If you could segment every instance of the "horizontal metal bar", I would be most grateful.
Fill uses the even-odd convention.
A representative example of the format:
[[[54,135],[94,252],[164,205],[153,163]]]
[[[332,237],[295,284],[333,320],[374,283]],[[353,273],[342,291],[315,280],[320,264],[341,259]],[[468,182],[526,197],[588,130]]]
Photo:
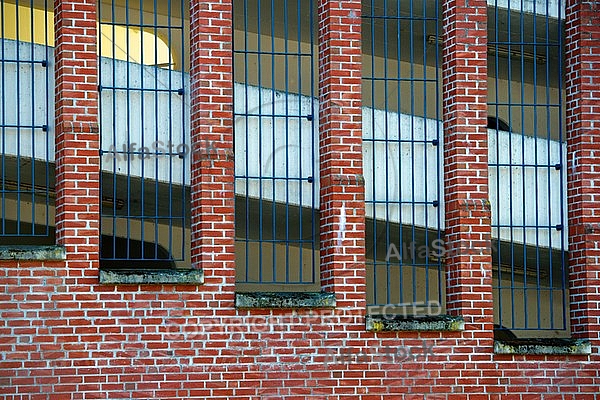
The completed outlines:
[[[366,81],[375,81],[380,82],[378,81],[391,82],[420,82],[437,83],[437,79],[416,78],[410,77],[412,78],[396,77],[383,77],[367,76],[363,76],[363,80]]]
[[[422,140],[400,139],[385,139],[367,138],[363,138],[362,141],[365,142],[386,143],[429,143],[435,145],[439,144],[437,139],[427,140]]]
[[[120,151],[104,150],[100,150],[100,155],[112,155],[110,154],[118,155],[122,155],[127,156],[125,155],[138,156],[142,155],[148,158],[153,158],[161,156],[163,157],[172,156],[177,156],[181,157],[185,153],[160,152],[156,152],[134,151]],[[155,142],[150,142],[150,145],[155,144]],[[141,143],[136,144],[141,146]],[[154,149],[154,147],[151,148]]]
[[[269,181],[273,180],[294,181],[307,181],[311,184],[313,180],[313,177],[298,177],[280,176],[276,177],[270,176],[259,176],[239,175],[234,176],[235,179],[258,180]]]
[[[560,43],[550,42],[542,42],[544,41],[536,42],[522,42],[500,41],[488,41],[488,45],[493,46],[497,45],[500,46],[509,46],[511,47],[516,46],[514,47],[523,46],[537,46],[560,47],[561,45]]]
[[[537,108],[550,107],[560,107],[563,105],[560,103],[546,103],[540,102],[532,103],[506,102],[488,102],[487,104],[490,106],[503,106],[515,108],[520,107],[533,107]]]
[[[312,53],[307,53],[299,52],[301,53],[289,52],[284,52],[266,51],[244,50],[234,50],[233,52],[234,54],[257,55],[265,55],[288,56],[308,57],[312,57]]]
[[[525,164],[505,163],[488,163],[488,166],[499,167],[505,167],[522,168],[520,167],[527,168],[545,168],[549,169],[560,170],[559,166],[561,165],[559,164]]]
[[[501,286],[495,286],[495,288],[500,289],[515,289],[533,291],[541,291],[539,292],[547,291],[545,292],[554,291],[558,291],[563,289],[561,288],[552,287],[532,286],[528,286],[526,287],[517,285],[513,286],[499,285]],[[533,267],[527,268],[528,271],[533,272],[537,272],[538,267],[536,265],[538,264],[531,264],[535,266]],[[516,271],[515,274],[521,274],[520,270],[523,265],[518,266],[519,271]],[[513,272],[503,272],[503,276],[505,274],[509,275]]]
[[[392,20],[396,21],[397,20],[420,21],[432,21],[437,22],[438,18],[436,17],[426,17],[404,16],[400,16],[378,15],[362,15],[361,17],[364,19],[388,20]]]
[[[147,88],[137,87],[126,87],[104,86],[99,86],[98,89],[100,91],[105,90],[121,91],[156,92],[165,92],[176,93],[182,96],[184,88],[172,89]]]
[[[430,205],[437,206],[436,201],[437,203],[437,200],[431,201],[397,201],[375,200],[371,200],[367,202],[369,203],[367,204],[388,204],[392,205],[397,204],[404,204],[425,205]]]
[[[185,29],[185,26],[181,25],[165,25],[143,24],[136,24],[127,22],[125,23],[115,22],[107,21],[109,22],[102,21],[100,25],[115,26],[130,27],[141,28],[164,29],[171,29],[178,30]]]
[[[307,239],[305,240],[299,239],[293,240],[295,239],[255,239],[257,240],[242,238],[237,238],[234,240],[238,242],[249,243],[307,243],[311,244],[315,241],[312,239]],[[286,216],[286,219],[282,218],[279,219],[283,220],[290,220],[290,218]]]
[[[14,190],[8,189],[0,189],[0,193],[18,193],[22,194],[39,195],[43,195],[45,196],[50,194],[50,190],[40,190],[34,191],[28,190],[24,190],[12,189]],[[5,185],[0,183],[1,187]]]
[[[40,60],[20,59],[0,59],[1,64],[2,63],[6,63],[27,64],[41,64],[45,68],[48,64],[48,60]]]
[[[234,116],[247,117],[271,118],[278,118],[291,119],[304,118],[310,121],[314,118],[312,114],[299,115],[289,114],[279,114],[257,113],[234,113]]]
[[[33,230],[31,229],[21,229],[20,233],[12,233],[3,232],[0,228],[0,236],[3,237],[12,237],[16,238],[21,237],[48,237],[50,230],[46,227],[45,231],[41,233],[36,233],[30,232]],[[41,230],[36,228],[36,232],[37,231]]]
[[[305,286],[309,283],[314,283],[310,280],[302,280],[298,281],[286,280],[263,280],[265,279],[259,280],[255,280],[247,279],[243,281],[243,283],[248,284],[259,284],[263,285],[268,284],[282,284],[296,286],[301,285]]]
[[[150,216],[146,215],[124,214],[122,215],[118,215],[118,217],[125,217],[133,219],[157,220],[167,221],[170,220],[185,220],[185,216],[177,216],[167,215],[163,216],[159,215],[152,215]],[[113,209],[109,205],[108,209]],[[113,214],[108,214],[108,216],[113,216]],[[151,186],[155,186],[152,183]]]
[[[521,224],[517,223],[515,224],[491,224],[492,229],[493,228],[509,228],[517,230],[520,229],[551,229],[560,230],[562,229],[557,229],[557,225],[537,225]]]
[[[3,128],[25,129],[42,129],[43,131],[47,131],[48,126],[46,125],[26,125],[6,124],[0,124],[0,129]]]
[[[376,261],[377,262],[371,261],[366,261],[366,266],[379,267],[385,267],[404,268],[409,269],[415,266],[418,267],[422,267],[437,266],[442,264],[442,260],[438,261],[433,261],[429,263],[414,263],[412,262],[408,263],[405,261],[397,261],[393,262],[393,261],[386,262]],[[417,257],[409,257],[409,255],[406,255],[405,260],[411,259]]]

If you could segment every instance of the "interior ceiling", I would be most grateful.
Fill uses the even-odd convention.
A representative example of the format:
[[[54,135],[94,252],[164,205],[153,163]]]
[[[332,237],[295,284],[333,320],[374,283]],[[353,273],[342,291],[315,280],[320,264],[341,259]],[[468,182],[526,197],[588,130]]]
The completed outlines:
[[[441,64],[442,56],[441,42],[437,44],[428,42],[428,36],[441,37],[442,33],[441,19],[436,25],[435,18],[441,18],[441,2],[428,0],[398,1],[385,1],[363,0],[362,17],[363,52],[369,55],[373,53],[377,56],[416,62],[433,66]],[[312,40],[310,33],[310,16],[311,4],[315,13],[316,0],[298,0],[276,1],[277,7],[271,8],[271,0],[234,0],[234,26],[238,33],[246,28],[249,32],[270,35],[272,31],[276,37],[283,38],[286,34],[292,40],[298,37],[298,22],[300,21],[300,35],[303,41],[316,43],[317,31],[317,20],[313,15]],[[495,42],[552,43],[557,44],[563,39],[558,30],[561,26],[559,20],[499,8],[497,13],[494,7],[488,7],[488,36],[490,42]],[[509,68],[513,76],[520,76],[521,61],[519,57],[513,57],[510,68],[506,57],[498,57],[498,67],[495,58],[492,54],[489,58],[489,70],[490,76],[502,79],[509,79]],[[560,54],[556,48],[539,45],[535,49],[536,55],[547,59],[547,65],[537,65],[537,71],[547,70],[556,72],[550,76],[549,84],[554,87],[558,87],[558,61]],[[398,15],[404,17],[415,17],[412,23],[405,18],[398,25],[395,19],[377,17]],[[533,61],[525,59],[522,63],[526,70],[533,70]],[[534,74],[526,74],[525,81],[532,83]],[[525,46],[524,51],[533,52],[533,46]],[[374,36],[376,45],[371,45]],[[515,51],[521,47],[514,46]]]

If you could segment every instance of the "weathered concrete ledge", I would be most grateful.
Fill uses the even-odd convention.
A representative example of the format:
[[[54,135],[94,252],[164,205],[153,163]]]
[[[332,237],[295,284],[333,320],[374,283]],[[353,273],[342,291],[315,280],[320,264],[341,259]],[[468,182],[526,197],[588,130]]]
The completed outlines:
[[[499,340],[494,341],[494,351],[496,354],[545,355],[587,355],[591,354],[591,344],[588,340],[570,339],[516,339],[511,341]]]
[[[305,308],[332,308],[336,306],[335,293],[319,292],[236,292],[236,307],[245,309],[252,308],[275,308],[282,309]]]
[[[58,261],[66,259],[66,252],[63,246],[33,246],[17,245],[15,246],[0,246],[0,260],[31,260]]]
[[[460,331],[464,330],[464,318],[447,315],[414,317],[394,317],[382,315],[367,315],[366,320],[366,330],[371,332],[394,331]]]
[[[102,270],[101,268],[99,278],[101,284],[204,284],[204,278],[202,269],[175,269],[153,270]]]

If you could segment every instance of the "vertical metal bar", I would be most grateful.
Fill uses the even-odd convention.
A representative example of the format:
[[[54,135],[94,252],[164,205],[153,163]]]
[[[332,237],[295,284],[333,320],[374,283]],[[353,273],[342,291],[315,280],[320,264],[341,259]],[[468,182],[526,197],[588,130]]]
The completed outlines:
[[[249,138],[249,118],[247,117],[249,113],[249,107],[248,84],[249,80],[248,59],[248,11],[248,0],[244,0],[244,83],[244,101],[246,118],[245,119],[245,142],[246,148],[248,148]],[[250,182],[248,178],[244,179],[245,185],[245,191],[246,195],[245,200],[245,240],[244,244],[245,250],[245,263],[246,269],[245,274],[246,280],[248,280],[249,272],[249,242],[250,232],[249,228],[250,224],[249,182]],[[249,163],[250,157],[247,156],[245,162],[245,174],[247,174],[249,170]]]
[[[127,143],[131,145],[131,96],[130,89],[131,85],[130,74],[130,62],[129,58],[130,52],[130,31],[129,26],[130,14],[130,5],[129,0],[126,0],[126,21],[125,23],[126,31],[126,94],[127,104],[126,109],[127,139]],[[132,217],[131,212],[131,202],[127,201],[127,207],[126,222],[127,226],[126,233],[126,258],[131,259],[130,251],[131,247],[131,221]],[[131,157],[128,157],[127,170],[127,199],[131,199],[131,163]],[[116,58],[113,58],[112,63],[112,68],[116,70]],[[117,92],[116,87],[113,91],[113,98],[116,101]],[[135,154],[130,155],[135,159]],[[112,18],[116,18],[114,14]]]
[[[30,57],[31,95],[30,115],[31,146],[32,151],[31,158],[31,219],[32,217],[30,235],[35,235],[35,220],[36,222],[35,213],[36,201],[35,194],[36,190],[35,179],[35,128],[36,124],[35,109],[35,92],[36,88],[35,71],[35,52],[34,15],[33,0],[30,0],[29,7],[29,14],[30,18],[29,22],[30,26]]]
[[[21,123],[21,111],[19,105],[16,108],[16,127],[17,141],[16,148],[17,158],[16,162],[17,176],[17,206],[16,204],[17,214],[16,234],[21,236],[21,195],[22,191],[21,172],[21,134],[22,130]],[[22,98],[21,93],[21,81],[20,77],[21,63],[20,50],[19,45],[21,41],[20,14],[19,10],[20,6],[20,0],[16,0],[15,10],[16,16],[16,38],[17,40],[15,52],[16,57],[16,100],[17,102]]]
[[[424,161],[423,165],[424,169],[424,175],[427,176],[429,171],[428,164],[427,148],[429,134],[427,121],[428,117],[427,96],[429,84],[427,78],[427,51],[426,47],[427,41],[427,36],[425,33],[427,30],[427,18],[428,14],[426,8],[427,2],[423,2],[422,14],[423,14],[422,24],[423,34],[422,42],[423,60],[423,101],[423,153]],[[425,257],[424,263],[425,277],[425,299],[430,300],[429,273],[429,257]],[[429,214],[428,205],[424,204],[424,226],[429,226]],[[429,191],[427,179],[424,179],[423,191],[424,199],[427,200]],[[429,230],[427,228],[424,233],[425,237],[424,242],[426,246],[429,246]]]
[[[159,216],[159,163],[160,155],[154,156],[154,174],[155,178],[154,183],[154,190],[155,194],[154,199],[154,235],[153,246],[154,250],[153,258],[158,260],[159,226],[160,221]],[[153,0],[153,7],[154,11],[153,16],[154,52],[154,88],[158,90],[158,75],[159,71],[158,60],[158,17],[157,0]],[[158,123],[159,109],[158,102],[159,94],[157,91],[154,96],[154,115],[157,116],[154,138],[154,144],[158,143],[159,139],[159,128]],[[173,225],[170,219],[168,226],[170,230]],[[169,252],[171,252],[172,248],[169,248]],[[171,97],[170,92],[167,96]],[[170,14],[170,9],[168,11]]]
[[[515,261],[514,223],[512,209],[513,211],[513,184],[512,180],[513,168],[513,164],[512,151],[509,151],[509,166],[508,170],[510,175],[509,193],[510,203],[509,209],[510,227],[510,241],[511,273],[511,283],[510,287],[511,299],[511,319],[513,326],[515,323],[515,300],[514,296],[515,288],[515,270],[514,272]],[[510,37],[512,27],[511,20],[511,0],[508,0],[507,20],[508,40],[508,53],[512,54],[511,42]],[[510,87],[509,86],[508,94],[508,119],[512,126],[512,99]],[[508,56],[508,79],[509,85],[513,81],[512,72],[512,58]],[[512,149],[512,135],[509,135],[509,144],[508,148]]]
[[[263,116],[262,80],[262,62],[263,58],[261,42],[261,37],[262,33],[261,29],[262,25],[261,17],[262,9],[262,1],[258,0],[257,35],[258,39],[257,40],[257,75],[258,97],[258,147],[258,165],[259,167],[258,176],[259,195],[258,193],[259,209],[259,277],[259,281],[263,282],[263,248],[262,244],[264,241],[263,231],[264,233],[263,212],[263,184],[261,168],[263,164],[263,156],[262,152],[263,148]]]
[[[290,90],[289,85],[289,33],[288,4],[287,0],[283,4],[284,36],[284,69],[285,103],[285,114],[289,116],[289,94]],[[290,180],[285,180],[285,240],[287,244],[290,239],[289,231],[290,225],[290,210],[289,206],[290,198]],[[290,176],[289,139],[289,135],[286,133],[285,142],[285,170],[286,176]],[[285,246],[285,281],[290,282],[290,251],[289,246]],[[290,132],[289,119],[285,117],[285,133]],[[302,231],[302,207],[300,207],[299,226],[300,233]],[[299,35],[298,39],[297,52],[301,53],[301,38]],[[301,266],[299,269],[300,281],[302,281],[303,273]],[[304,244],[300,243],[300,257],[302,257],[303,245]],[[301,11],[301,1],[297,2],[298,11]],[[302,193],[301,182],[299,188],[301,195]],[[300,175],[301,177],[301,165],[299,162]],[[298,36],[302,30],[298,28]],[[298,116],[298,126],[301,122]],[[300,198],[300,204],[302,204],[301,197]],[[300,111],[297,115],[301,115]],[[299,79],[301,74],[298,74]],[[302,262],[299,263],[302,267]]]
[[[411,101],[410,105],[411,109],[411,168],[412,172],[411,177],[411,215],[412,219],[411,232],[411,246],[416,243],[416,199],[415,188],[416,182],[415,175],[416,171],[415,166],[415,112],[416,111],[414,98],[415,96],[415,64],[414,25],[415,21],[414,8],[414,4],[411,0],[410,5],[410,42],[409,50],[410,54],[410,85]],[[414,250],[411,257],[412,271],[412,302],[414,305],[417,301],[417,289],[416,278],[417,272],[416,267],[417,259],[415,252]]]
[[[174,139],[173,134],[173,120],[169,118],[169,128],[168,132],[170,153],[168,158],[169,162],[168,202],[169,209],[172,209],[174,188],[173,183],[173,177],[174,169],[173,162],[175,155],[171,147],[173,144],[178,145]],[[167,13],[167,44],[170,49],[173,43],[173,35],[171,27],[173,23],[172,20],[172,9],[173,5],[171,0],[168,0],[167,5],[168,10]],[[168,250],[171,255],[174,249],[173,242],[173,238],[174,232],[172,224],[168,224],[169,237],[168,242]],[[173,88],[173,70],[176,65],[171,65],[168,70],[168,87]],[[173,94],[169,92],[168,99],[168,107],[169,115],[173,115]],[[185,60],[184,48],[182,43],[181,53],[181,61]],[[182,212],[185,213],[185,207],[184,200],[181,202]],[[185,114],[182,114],[182,124],[185,124]],[[182,125],[182,131],[185,132],[185,125]],[[182,178],[182,185],[185,181],[185,175]],[[182,11],[181,17],[183,25],[183,9]],[[185,217],[181,222],[185,224]],[[171,62],[171,58],[169,54],[169,62]],[[181,199],[185,199],[184,195]],[[183,242],[181,246],[185,246]],[[182,42],[183,44],[183,35],[182,37]],[[176,147],[175,152],[178,151]],[[172,62],[175,63],[175,59]]]
[[[117,83],[116,77],[117,77],[114,61],[116,57],[117,48],[116,47],[116,24],[111,24],[112,39],[112,54],[113,60],[110,69],[112,73],[112,81],[111,85],[113,88],[110,92],[112,102],[113,120],[113,145],[118,146],[117,139],[117,93],[116,89]],[[111,258],[117,258],[117,252],[117,190],[117,162],[116,158],[113,158],[113,177],[112,175],[113,188],[112,192],[113,198],[112,215],[110,216],[113,224],[112,237],[112,250]],[[116,13],[115,1],[113,0],[111,4],[111,21],[114,20]],[[125,160],[128,164],[131,162],[130,155],[125,150],[123,153]],[[126,144],[127,148],[129,148],[130,142],[129,139]],[[104,134],[101,134],[101,141]],[[102,75],[100,75],[100,79],[102,79]],[[103,104],[101,100],[99,104]],[[129,102],[127,106],[129,108]]]
[[[375,131],[376,127],[375,120],[375,105],[376,81],[372,79],[375,75],[375,20],[373,15],[367,16],[363,14],[363,18],[368,17],[371,29],[371,41],[370,45],[371,51],[370,59],[371,63],[371,80],[370,84],[371,88],[371,131],[372,139],[375,139]],[[373,260],[372,264],[373,272],[373,293],[374,303],[378,304],[378,272],[376,239],[377,233],[377,209],[376,204],[372,202],[373,221],[372,226],[374,239],[368,247],[373,249]],[[372,160],[372,178],[373,182],[372,187],[372,199],[375,199],[377,193],[376,188],[375,161],[376,163],[375,152],[376,141],[372,140],[371,149],[373,155]],[[374,14],[375,4],[375,0],[371,0],[370,6],[371,8],[371,14]],[[386,285],[386,300],[390,289]],[[386,269],[389,268],[386,259]]]
[[[180,89],[178,93],[181,97],[180,101],[181,111],[181,130],[180,139],[184,147],[188,145],[185,134],[189,113],[186,116],[185,87],[185,74],[186,64],[185,60],[187,59],[185,40],[187,35],[185,29],[186,24],[184,19],[187,6],[185,0],[179,0],[180,10],[180,25],[176,27],[180,32],[181,49],[180,47],[181,56]],[[181,226],[179,230],[183,238],[184,236],[189,217],[186,212],[186,188],[185,190],[186,174],[185,162],[182,158],[181,165],[181,183],[180,188]],[[185,253],[186,245],[185,240],[181,240],[180,248],[181,254],[180,259],[185,259]],[[169,25],[168,29],[170,32],[173,28],[171,12],[171,8],[169,7],[168,17]],[[193,157],[191,149],[188,157]],[[169,74],[172,73],[173,68],[169,68]],[[172,250],[171,244],[169,250],[170,254]],[[169,224],[169,228],[172,229],[172,224]],[[170,84],[169,89],[174,89]],[[171,43],[169,43],[169,48],[171,47]],[[190,150],[192,143],[190,141]],[[172,240],[172,234],[169,239]]]
[[[387,183],[389,180],[388,171],[389,173],[389,148],[387,145],[389,137],[389,124],[387,115],[384,122],[385,136],[385,155],[384,153],[386,169],[385,180],[384,184],[386,197],[385,210],[385,216],[386,220],[385,227],[385,240],[386,244],[389,243],[390,234],[389,233],[389,225],[387,221],[389,214],[389,189]],[[383,70],[384,78],[383,82],[384,100],[384,109],[387,114],[389,107],[388,106],[388,99],[389,97],[387,76],[388,78],[388,61],[389,57],[388,44],[388,18],[383,18],[383,43],[384,53]],[[386,302],[391,304],[391,294],[390,290],[391,284],[391,269],[390,265],[386,265],[386,286],[387,290],[386,297]],[[385,14],[387,17],[388,1],[384,0],[384,6]],[[375,244],[374,249],[374,254],[375,260],[377,255],[377,248]],[[374,187],[377,183],[377,179],[374,174]],[[372,154],[375,158],[375,149]],[[403,274],[401,270],[399,274]]]
[[[564,173],[566,166],[563,161],[565,156],[563,150],[564,131],[563,130],[563,106],[564,74],[563,68],[564,56],[563,24],[561,11],[564,4],[562,0],[557,0],[557,6],[559,11],[558,18],[558,59],[559,61],[557,73],[559,81],[558,88],[558,114],[560,122],[558,125],[559,133],[558,137],[559,147],[559,162],[562,167],[559,171],[560,175],[559,181],[560,183],[560,241],[561,256],[560,260],[561,270],[561,284],[563,311],[562,319],[563,323],[562,328],[566,331],[568,324],[568,303],[567,280],[567,265],[565,244],[566,226],[565,214],[566,210],[563,193],[566,189],[566,183],[564,179]],[[551,275],[550,282],[551,288],[555,288]]]
[[[276,116],[276,82],[275,78],[276,72],[276,65],[275,61],[276,57],[275,36],[274,25],[275,27],[275,11],[274,0],[270,0],[270,33],[271,55],[269,56],[271,64],[271,80],[270,84],[271,88],[271,122],[272,126],[271,137],[271,167],[273,174],[270,180],[272,188],[271,205],[272,209],[271,216],[271,227],[272,231],[271,236],[272,241],[270,247],[272,254],[272,272],[273,280],[277,282],[276,257],[277,239],[276,226],[276,203],[275,199],[276,191],[276,148],[275,133],[277,130],[276,126],[278,119]],[[287,97],[289,93],[285,92],[284,95]],[[286,138],[288,134],[286,130],[285,134]],[[287,265],[285,271],[287,276]]]
[[[50,124],[48,115],[51,106],[49,101],[50,89],[49,75],[50,65],[50,53],[48,31],[48,0],[44,0],[44,24],[45,68],[45,115],[44,119],[46,128],[45,131],[45,149],[46,153],[45,174],[45,192],[46,214],[45,226],[46,226],[45,234],[50,235],[50,222],[49,218],[50,210],[50,135]]]
[[[146,146],[145,139],[145,97],[146,97],[144,81],[144,30],[144,0],[139,0],[139,14],[140,36],[140,113],[140,119],[141,147],[143,150]],[[145,258],[145,225],[146,221],[145,216],[145,182],[146,178],[145,173],[145,154],[140,150],[141,154],[139,155],[141,172],[140,173],[140,183],[141,187],[140,194],[140,214],[138,218],[140,223],[140,241],[141,247],[140,256],[141,260]],[[132,57],[128,55],[128,59]]]
[[[315,140],[314,132],[317,119],[315,115],[316,94],[315,85],[316,67],[317,59],[314,52],[315,42],[314,32],[316,8],[315,0],[309,0],[310,14],[309,22],[310,50],[310,110],[308,115],[310,115],[311,147],[311,160],[318,160],[318,144]],[[317,194],[313,183],[318,181],[318,172],[315,168],[315,163],[311,162],[311,175],[307,180],[311,187],[311,239],[310,243],[312,255],[318,254],[317,243],[316,232],[318,216],[317,215],[317,202],[316,198]],[[311,283],[316,282],[318,274],[316,271],[317,266],[313,255],[311,258]],[[301,251],[303,250],[303,246],[301,246]]]
[[[535,257],[536,261],[535,265],[536,273],[536,286],[535,290],[536,294],[537,326],[538,330],[542,327],[541,318],[541,302],[540,253],[540,227],[539,208],[535,209]],[[533,83],[534,87],[533,94],[533,103],[532,107],[534,116],[533,120],[534,128],[534,138],[535,142],[534,155],[534,164],[539,166],[538,153],[538,146],[539,142],[538,129],[538,109],[537,105],[538,101],[537,90],[538,81],[537,70],[537,63],[533,62]],[[537,58],[538,45],[537,42],[537,18],[533,19],[533,51],[534,59]],[[535,204],[539,204],[539,169],[534,167],[535,189]],[[537,16],[537,4],[533,3],[534,10],[533,14]],[[546,165],[550,165],[550,152],[548,152]],[[551,250],[551,235],[549,235],[549,247]],[[548,147],[550,144],[550,137],[546,142]],[[547,169],[548,176],[550,176],[550,170]],[[527,277],[527,272],[525,269],[524,273]],[[546,92],[548,92],[548,86],[546,86]],[[546,50],[548,55],[548,46]],[[552,300],[550,302],[552,309]],[[546,36],[546,41],[549,39]]]
[[[494,48],[495,72],[494,80],[495,88],[495,117],[499,120],[500,115],[498,82],[499,72],[499,57],[498,53],[499,31],[498,27],[499,23],[498,0],[495,0],[494,8],[495,28],[494,35],[495,43],[493,44]],[[497,267],[498,273],[498,305],[499,325],[503,326],[503,314],[502,307],[503,303],[502,298],[503,293],[502,292],[502,272],[501,267],[502,263],[501,242],[501,229],[498,225],[497,230],[497,255],[498,263]],[[500,192],[500,136],[498,123],[497,123],[495,128],[496,142],[496,191],[497,197],[496,216],[499,222],[500,220],[501,211]]]
[[[5,235],[6,233],[6,218],[4,217],[6,214],[6,101],[1,101],[2,119],[1,121],[2,125],[2,150],[1,161],[2,169],[1,212],[2,217],[0,234]],[[1,96],[2,99],[6,99],[6,70],[5,65],[6,53],[5,55],[6,38],[5,27],[7,18],[6,13],[5,0],[0,0],[0,3],[2,15],[2,20],[0,26],[0,31],[2,35],[1,61],[0,64],[2,78],[1,83],[2,87]]]
[[[441,146],[440,135],[441,120],[440,101],[440,68],[437,67],[440,65],[439,54],[439,42],[436,40],[434,49],[435,53],[435,65],[436,111],[436,133],[434,145],[439,149],[444,148]],[[441,226],[442,220],[441,209],[442,199],[441,199],[443,191],[442,186],[442,180],[440,175],[441,165],[441,159],[440,150],[436,150],[436,155],[436,199],[433,205],[436,207],[437,221],[437,238],[439,245],[442,241],[442,231]],[[442,257],[440,256],[437,261],[438,302],[441,305],[443,301],[443,278]],[[440,7],[439,0],[435,0],[435,34],[437,39],[440,35],[439,10]]]
[[[523,312],[525,329],[528,329],[528,299],[527,276],[527,218],[525,210],[527,206],[526,186],[525,145],[525,132],[526,128],[525,117],[525,77],[524,43],[525,39],[524,34],[524,8],[523,1],[521,1],[521,8],[519,16],[519,53],[518,57],[520,66],[520,104],[519,104],[521,124],[521,157],[520,168],[521,172],[522,200],[521,198],[522,208],[521,216],[522,222],[523,258],[523,293],[524,297],[523,308]]]
[[[547,230],[549,242],[548,245],[548,264],[550,269],[549,276],[549,284],[550,308],[553,308],[554,300],[553,296],[554,288],[554,280],[553,274],[554,266],[552,250],[552,224],[548,224]],[[552,101],[550,95],[550,63],[546,62],[546,96],[545,100],[546,104],[544,108],[546,113],[546,126],[550,128],[552,121],[550,110],[550,104]],[[547,45],[545,54],[550,55],[550,25],[547,17],[550,11],[547,3],[546,6],[545,37]],[[552,216],[552,211],[551,168],[547,172],[548,177],[547,181],[548,193],[548,214]],[[546,139],[547,165],[552,165],[551,153],[550,138]],[[559,102],[561,102],[562,95],[562,73],[559,77]],[[562,164],[562,141],[559,137],[559,158],[558,162]],[[563,224],[562,215],[562,191],[559,192],[561,205],[560,209],[561,215],[560,223]],[[550,311],[550,326],[554,326],[554,313]],[[560,187],[563,188],[562,175],[562,171],[558,170],[561,177],[560,182]],[[565,315],[566,307],[566,303],[562,303],[563,315]],[[559,121],[559,131],[562,130],[562,121]],[[563,250],[562,238],[561,234],[561,250]],[[567,323],[563,317],[563,327]],[[561,269],[564,269],[564,264],[561,263]],[[559,22],[560,20],[560,4],[559,6]],[[562,116],[562,112],[559,112],[559,116]],[[562,60],[561,56],[558,60]],[[559,61],[559,69],[561,64]]]

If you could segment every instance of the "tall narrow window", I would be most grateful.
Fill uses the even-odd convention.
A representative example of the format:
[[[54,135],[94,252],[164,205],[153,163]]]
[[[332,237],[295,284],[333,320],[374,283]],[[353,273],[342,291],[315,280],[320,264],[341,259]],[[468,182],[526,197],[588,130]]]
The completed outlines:
[[[189,242],[189,172],[190,165],[189,120],[189,77],[186,70],[189,59],[187,55],[189,30],[189,3],[184,0],[166,2],[128,1],[98,2],[100,24],[99,39],[101,54],[99,69],[100,79],[101,176],[102,218],[101,262],[104,267],[134,267],[165,268],[190,265]]]
[[[234,5],[234,74],[236,230],[236,250],[238,290],[314,290],[319,287],[318,276],[318,133],[316,129],[315,74],[315,0],[235,0]]]
[[[53,39],[53,25],[48,13],[48,2],[36,2],[41,8],[34,8],[31,2],[0,0],[0,205],[0,244],[54,244],[54,204],[54,137],[52,128],[54,108],[53,50],[48,47]]]
[[[488,101],[489,123],[489,178],[492,219],[495,319],[498,328],[510,329],[517,337],[568,336],[568,311],[566,277],[567,260],[566,211],[566,150],[564,138],[563,27],[561,16],[565,11],[562,2],[535,2],[521,0],[495,1],[488,15],[489,37],[489,90]]]
[[[439,1],[382,1],[370,0],[363,3],[363,104],[366,108],[363,112],[363,133],[366,212],[367,299],[371,313],[392,312],[398,314],[441,313],[445,289],[442,264],[443,248],[442,236],[441,189],[440,93],[439,22]]]

